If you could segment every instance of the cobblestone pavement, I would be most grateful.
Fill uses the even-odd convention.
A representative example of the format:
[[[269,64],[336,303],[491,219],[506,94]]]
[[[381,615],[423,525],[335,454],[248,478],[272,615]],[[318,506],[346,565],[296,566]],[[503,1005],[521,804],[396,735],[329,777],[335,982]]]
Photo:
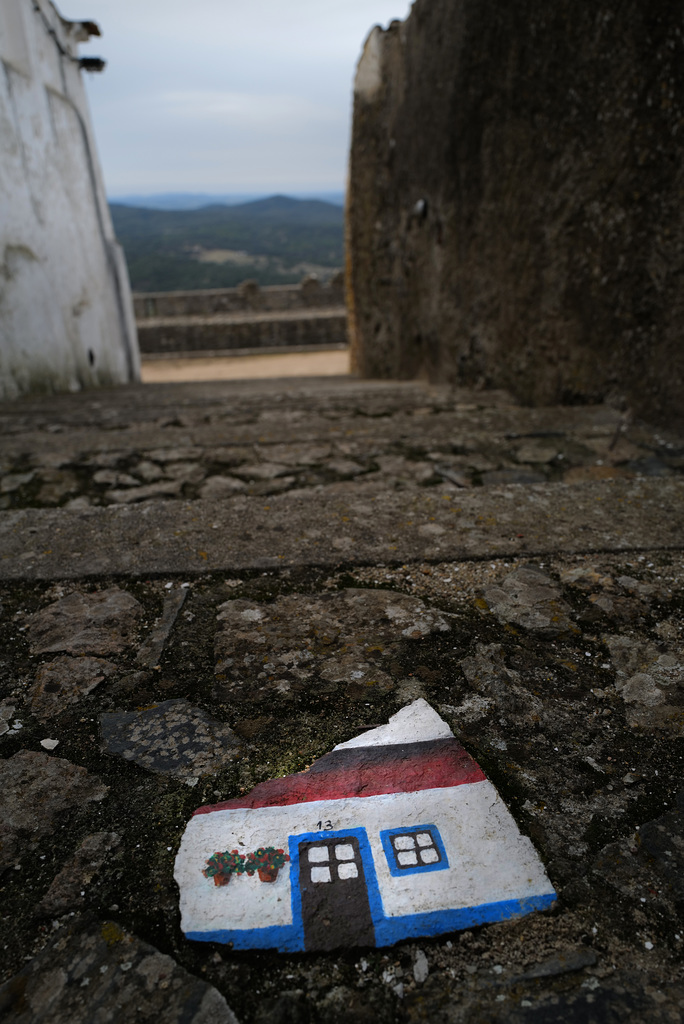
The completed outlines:
[[[315,383],[222,385],[187,385],[175,392],[172,385],[68,398],[21,402],[0,407],[3,442],[0,458],[0,507],[5,508],[78,508],[136,503],[150,499],[176,500],[215,497],[317,494],[336,495],[440,489],[455,493],[480,486],[673,477],[684,472],[683,439],[633,423],[605,406],[522,409],[501,393],[478,394],[426,389],[413,385],[359,384],[322,379]]]
[[[504,395],[341,380],[164,386],[27,401],[2,406],[0,549],[0,771],[1,1013],[8,1022],[123,1020],[279,1022],[429,1022],[678,1021],[684,1009],[684,615],[684,441],[602,407],[524,410]],[[434,939],[325,955],[246,953],[182,938],[172,864],[185,826],[195,807],[240,795],[260,781],[304,769],[316,758],[419,697],[427,698],[483,767],[545,863],[560,900],[549,912]]]

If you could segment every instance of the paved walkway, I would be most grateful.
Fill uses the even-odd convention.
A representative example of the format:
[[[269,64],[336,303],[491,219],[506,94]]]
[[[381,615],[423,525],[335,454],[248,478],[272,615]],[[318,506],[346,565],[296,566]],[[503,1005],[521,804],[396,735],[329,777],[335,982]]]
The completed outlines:
[[[3,1021],[89,1024],[94,1020],[336,1023],[539,1024],[549,1021],[673,1021],[684,1012],[682,885],[684,874],[684,439],[603,407],[521,408],[507,394],[324,377],[148,385],[0,405],[0,885],[3,897],[0,990]],[[258,782],[293,773],[421,696],[435,708],[484,769],[542,859],[560,899],[553,910],[430,940],[316,956],[242,952],[184,939],[172,869],[182,832],[196,807],[245,794]]]

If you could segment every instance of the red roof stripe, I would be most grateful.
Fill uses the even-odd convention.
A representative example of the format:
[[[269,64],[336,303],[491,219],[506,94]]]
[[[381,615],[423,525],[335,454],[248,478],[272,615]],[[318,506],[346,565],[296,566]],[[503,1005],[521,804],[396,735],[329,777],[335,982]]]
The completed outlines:
[[[379,763],[379,748],[356,748],[357,755],[351,764],[348,758],[331,754],[317,763],[314,770],[264,782],[242,797],[199,808],[194,814],[204,814],[220,810],[290,805],[312,801],[372,796],[437,788],[445,788],[486,780],[485,775],[477,764],[456,740],[406,745],[395,748],[397,756],[393,756],[392,746],[383,748],[384,755]],[[368,762],[364,764],[363,753],[368,753]]]

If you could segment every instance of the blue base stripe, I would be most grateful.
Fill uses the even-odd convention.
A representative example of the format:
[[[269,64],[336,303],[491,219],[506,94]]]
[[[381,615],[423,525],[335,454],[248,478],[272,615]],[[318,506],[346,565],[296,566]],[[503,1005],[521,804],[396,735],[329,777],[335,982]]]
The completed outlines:
[[[224,944],[232,943],[234,949],[278,949],[284,952],[299,952],[304,950],[303,938],[296,926],[292,925],[285,925],[251,929],[242,929],[236,930],[224,929],[202,932],[187,932],[186,937],[194,941],[212,942]]]
[[[395,917],[373,916],[377,947],[390,946],[403,939],[434,936],[483,924],[506,920],[549,908],[557,898],[555,892],[526,898],[508,900],[457,909],[452,909]],[[232,943],[234,949],[277,949],[284,952],[299,952],[304,951],[303,930],[294,925],[235,930],[225,929],[203,932],[187,932],[186,937],[192,940],[225,944]]]
[[[380,921],[375,921],[376,942],[377,946],[389,946],[403,939],[419,937],[428,937],[465,929],[487,923],[492,923],[526,915],[531,912],[546,909],[556,901],[556,893],[530,897],[523,899],[513,899],[471,907],[430,912],[391,918],[385,917]]]

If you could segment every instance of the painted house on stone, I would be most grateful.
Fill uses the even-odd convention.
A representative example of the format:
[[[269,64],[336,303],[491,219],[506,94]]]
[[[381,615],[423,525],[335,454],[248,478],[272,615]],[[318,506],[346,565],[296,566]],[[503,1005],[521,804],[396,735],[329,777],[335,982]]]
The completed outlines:
[[[189,939],[230,943],[236,948],[276,948],[289,951],[324,950],[354,945],[386,946],[408,937],[429,936],[521,915],[550,906],[556,896],[530,840],[523,836],[494,788],[433,709],[421,699],[400,711],[387,724],[340,745],[304,773],[265,782],[243,797],[198,810],[188,826],[177,857],[175,875],[181,894],[182,928]],[[270,874],[256,871],[257,860],[268,860],[270,848],[282,865]],[[216,877],[216,855],[225,853],[226,876]]]

